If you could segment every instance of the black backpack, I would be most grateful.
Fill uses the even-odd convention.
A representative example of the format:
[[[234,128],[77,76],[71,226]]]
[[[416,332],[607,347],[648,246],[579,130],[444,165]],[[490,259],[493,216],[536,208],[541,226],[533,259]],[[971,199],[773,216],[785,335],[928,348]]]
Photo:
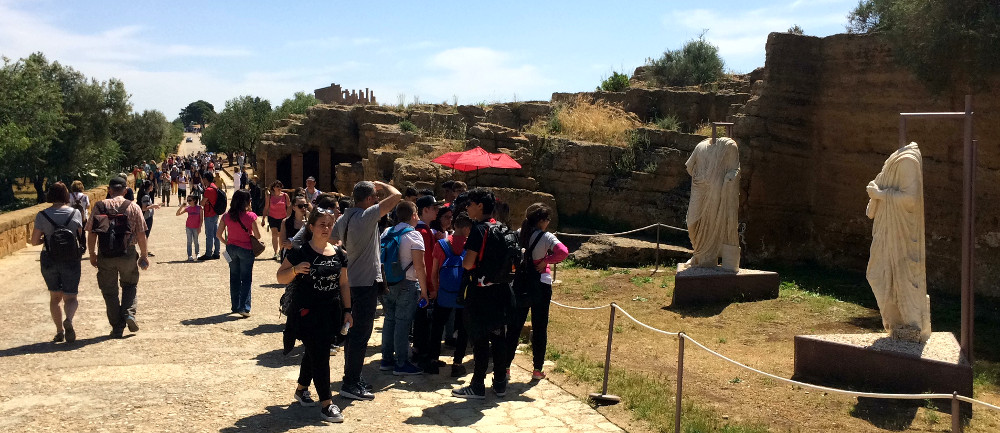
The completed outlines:
[[[72,213],[64,224],[58,224],[48,215],[43,211],[39,213],[50,222],[55,229],[51,236],[46,236],[45,243],[45,248],[48,254],[49,258],[57,262],[66,263],[78,262],[84,250],[81,248],[85,245],[80,238],[79,233],[76,233],[66,227],[73,221],[76,211]]]
[[[523,256],[517,233],[511,230],[502,223],[488,223],[484,243],[477,258],[476,277],[483,277],[483,284],[508,284],[512,282],[517,266],[521,263]],[[482,260],[485,255],[486,261]]]
[[[541,284],[540,278],[540,274],[537,270],[532,259],[532,252],[544,236],[545,233],[541,231],[535,231],[528,239],[535,238],[530,244],[523,254],[522,259],[516,268],[512,286],[518,307],[527,307],[532,305],[535,296],[538,292]]]
[[[86,212],[84,206],[77,195],[78,194],[82,197],[82,193],[75,193],[71,193],[70,198],[71,203],[70,206],[75,209],[79,211],[81,215],[81,219]]]
[[[104,257],[119,257],[124,256],[129,246],[128,242],[131,235],[131,228],[125,211],[133,202],[125,200],[117,209],[113,208],[109,209],[103,201],[96,204],[94,208],[92,231],[98,234],[98,250],[100,255]]]
[[[216,197],[213,203],[213,208],[214,212],[218,215],[222,215],[226,212],[227,202],[227,197],[225,192],[221,189],[216,187]]]

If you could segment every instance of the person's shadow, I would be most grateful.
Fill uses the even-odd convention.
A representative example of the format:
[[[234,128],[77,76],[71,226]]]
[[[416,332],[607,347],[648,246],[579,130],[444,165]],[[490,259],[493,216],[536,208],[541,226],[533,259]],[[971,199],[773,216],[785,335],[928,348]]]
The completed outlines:
[[[79,339],[71,343],[55,343],[47,341],[29,344],[0,350],[0,357],[7,357],[32,354],[40,354],[61,352],[78,349],[93,344],[105,341],[111,338],[107,334],[101,336]]]
[[[403,422],[408,425],[438,426],[449,427],[469,427],[483,418],[485,410],[498,406],[501,402],[510,401],[518,401],[531,402],[535,400],[521,394],[527,386],[522,389],[519,385],[529,385],[527,384],[512,384],[508,385],[507,395],[503,398],[495,397],[488,386],[486,400],[470,400],[453,397],[456,401],[448,401],[436,406],[425,408],[420,416],[412,416]]]
[[[266,407],[266,413],[256,414],[237,420],[233,426],[220,429],[220,433],[257,432],[283,432],[297,429],[307,426],[323,426],[328,425],[319,418],[319,407],[303,407],[297,404],[286,406],[275,405]]]

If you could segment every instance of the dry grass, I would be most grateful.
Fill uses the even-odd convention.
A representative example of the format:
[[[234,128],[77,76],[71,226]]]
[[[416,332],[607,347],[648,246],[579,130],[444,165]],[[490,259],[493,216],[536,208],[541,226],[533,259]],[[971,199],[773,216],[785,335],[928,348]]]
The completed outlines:
[[[593,102],[582,96],[571,104],[557,108],[552,115],[538,119],[527,128],[527,132],[543,136],[554,135],[569,138],[613,145],[622,147],[627,146],[627,132],[642,125],[638,117],[604,101]]]

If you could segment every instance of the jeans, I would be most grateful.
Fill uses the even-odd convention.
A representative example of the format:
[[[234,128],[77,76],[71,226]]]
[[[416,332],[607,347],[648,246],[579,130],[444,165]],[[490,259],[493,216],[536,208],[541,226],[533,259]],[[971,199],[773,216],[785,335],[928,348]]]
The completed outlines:
[[[198,229],[194,228],[186,228],[187,242],[187,254],[189,257],[192,256],[192,244],[194,247],[194,256],[197,256],[199,254],[200,246],[198,236]]]
[[[409,360],[409,333],[417,307],[420,291],[418,281],[404,280],[397,284],[389,286],[389,290],[382,300],[385,316],[382,335],[382,360],[395,359],[396,367],[401,367]]]
[[[227,252],[232,260],[229,264],[230,270],[230,289],[232,312],[250,312],[251,306],[251,294],[252,272],[254,257],[251,250],[234,245],[227,245]]]
[[[373,329],[378,299],[376,287],[373,280],[369,286],[351,286],[351,304],[354,323],[349,332],[344,347],[344,353],[345,361],[343,387],[356,385],[362,380],[362,370],[368,345]]]
[[[330,347],[328,343],[315,339],[305,339],[303,343],[305,351],[302,357],[299,376],[297,383],[302,386],[308,388],[311,381],[315,386],[319,401],[323,401],[331,399],[330,375]]]
[[[523,328],[530,309],[532,321],[531,337],[533,356],[533,368],[540,371],[543,366],[547,342],[547,326],[549,318],[549,310],[552,293],[551,285],[545,284],[539,284],[540,290],[530,306],[522,308],[517,308],[513,311],[512,320],[507,329],[507,348],[510,360],[513,360],[521,332]]]
[[[105,257],[98,255],[98,267],[97,276],[98,284],[106,304],[106,312],[109,323],[114,331],[121,331],[126,327],[125,319],[130,316],[134,317],[136,313],[136,300],[137,286],[139,279],[138,254],[134,245],[127,249],[125,255],[118,257]],[[119,282],[121,286],[121,298],[119,301]]]
[[[219,216],[205,216],[204,221],[206,241],[206,256],[217,255],[221,253],[220,241],[216,235],[218,227]]]
[[[444,307],[437,305],[433,311],[431,333],[429,341],[427,362],[433,362],[438,360],[441,350],[441,336],[447,322],[454,311],[455,315],[454,325],[458,333],[455,346],[453,364],[462,364],[465,355],[468,337],[464,325],[464,321],[462,317],[464,309],[455,309]]]

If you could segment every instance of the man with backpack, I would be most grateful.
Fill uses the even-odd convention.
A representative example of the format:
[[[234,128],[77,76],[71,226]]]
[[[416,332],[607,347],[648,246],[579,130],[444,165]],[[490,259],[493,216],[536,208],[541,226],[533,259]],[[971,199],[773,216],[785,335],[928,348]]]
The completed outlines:
[[[112,329],[111,338],[122,338],[125,327],[134,333],[139,329],[135,319],[136,309],[136,295],[140,267],[145,270],[149,265],[147,254],[146,224],[139,205],[122,197],[126,190],[126,180],[120,176],[110,180],[108,190],[111,198],[103,200],[95,205],[86,227],[89,234],[87,239],[90,263],[98,269],[97,276],[98,284],[105,301],[108,319]],[[119,300],[119,280],[121,296]],[[136,244],[140,249],[136,252]]]
[[[516,235],[501,224],[488,223],[496,205],[493,193],[486,188],[475,188],[467,192],[468,204],[466,210],[469,216],[475,223],[466,242],[463,264],[466,274],[459,298],[464,304],[468,319],[467,330],[473,343],[474,371],[471,382],[468,386],[453,390],[452,395],[460,398],[485,399],[485,379],[491,356],[493,361],[493,391],[500,398],[506,394],[508,379],[506,372],[510,362],[506,347],[506,333],[507,315],[513,306],[513,294],[510,286],[512,266],[516,261],[512,251],[520,251]]]
[[[337,222],[331,235],[331,244],[342,240],[347,253],[354,324],[350,330],[344,348],[345,363],[343,383],[339,395],[352,399],[363,400],[374,400],[370,385],[363,379],[362,374],[366,350],[374,325],[378,295],[383,282],[379,252],[378,222],[391,211],[402,200],[402,194],[393,186],[380,182],[361,181],[355,185],[353,191],[354,207],[347,209]],[[378,190],[385,191],[387,196],[379,202],[376,194]]]
[[[400,221],[396,226],[387,229],[382,235],[380,244],[381,256],[389,291],[383,297],[382,302],[385,315],[382,336],[382,357],[380,371],[391,371],[397,376],[421,374],[422,370],[409,361],[409,332],[416,312],[427,306],[428,294],[425,269],[423,265],[425,253],[424,243],[420,233],[412,229],[417,221],[416,206],[408,201],[401,201],[394,210]]]
[[[49,186],[46,198],[53,205],[41,211],[36,215],[30,241],[32,245],[45,245],[40,257],[41,273],[50,294],[50,314],[58,330],[52,342],[75,342],[76,336],[73,325],[73,319],[78,307],[77,295],[81,272],[81,248],[85,243],[83,236],[83,218],[80,210],[65,204],[71,199],[66,187],[61,181]],[[63,312],[58,306],[63,302]],[[64,310],[65,320],[61,317]]]
[[[437,200],[432,194],[419,197],[416,201],[416,208],[419,218],[414,229],[422,237],[425,248],[423,264],[427,276],[432,275],[433,261],[433,248],[436,242],[435,234],[429,224],[436,219],[438,210],[444,202]],[[413,322],[413,343],[415,355],[415,360],[421,367],[430,372],[434,372],[434,367],[442,366],[436,358],[431,359],[428,355],[431,326],[431,307],[417,309]],[[429,301],[433,304],[437,289],[428,276],[428,284],[422,284],[420,289],[425,289]]]
[[[202,256],[198,257],[198,261],[209,260],[216,260],[220,258],[221,249],[219,240],[216,235],[218,228],[219,216],[225,213],[226,209],[226,202],[227,198],[225,193],[217,187],[214,181],[215,175],[210,171],[205,171],[201,177],[201,183],[204,188],[201,204],[204,210],[204,217],[206,241],[206,253]]]
[[[451,368],[451,377],[463,377],[467,372],[462,364],[465,356],[468,337],[465,327],[464,310],[457,302],[464,275],[463,262],[465,256],[464,247],[474,221],[464,212],[453,217],[454,234],[437,241],[433,249],[433,268],[431,276],[432,285],[437,288],[436,305],[432,315],[431,339],[429,340],[428,359],[438,360],[441,350],[441,336],[451,315],[455,314],[454,325],[458,335],[455,339],[453,361]],[[439,366],[435,364],[424,367],[424,373],[435,374],[439,373]]]

